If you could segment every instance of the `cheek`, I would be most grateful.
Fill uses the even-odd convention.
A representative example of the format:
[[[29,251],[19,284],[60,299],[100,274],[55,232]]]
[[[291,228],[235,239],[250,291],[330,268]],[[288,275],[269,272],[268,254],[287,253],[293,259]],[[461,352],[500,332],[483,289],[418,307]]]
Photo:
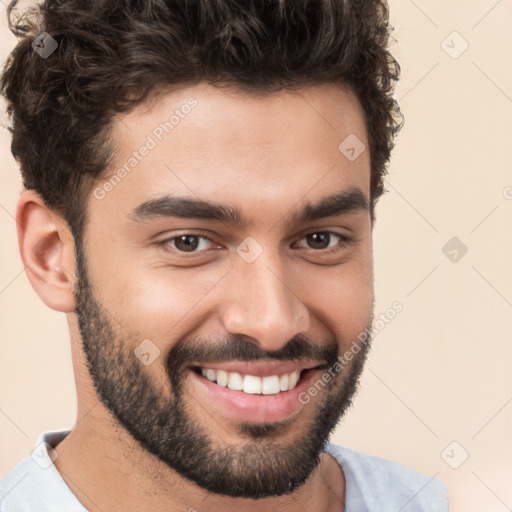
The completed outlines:
[[[109,281],[106,292],[117,313],[132,331],[149,338],[166,342],[170,339],[183,336],[183,331],[190,323],[192,317],[196,326],[199,320],[198,315],[203,311],[209,297],[214,297],[216,287],[226,272],[226,268],[214,267],[176,268],[164,266],[139,268],[135,265],[128,275],[120,269],[116,271],[118,279]]]
[[[367,328],[370,320],[373,306],[373,278],[371,258],[361,258],[325,273],[321,278],[317,272],[316,287],[310,286],[305,292],[308,299],[308,307],[318,315],[320,322],[327,326],[332,333],[338,338],[343,348],[349,346],[354,339]]]

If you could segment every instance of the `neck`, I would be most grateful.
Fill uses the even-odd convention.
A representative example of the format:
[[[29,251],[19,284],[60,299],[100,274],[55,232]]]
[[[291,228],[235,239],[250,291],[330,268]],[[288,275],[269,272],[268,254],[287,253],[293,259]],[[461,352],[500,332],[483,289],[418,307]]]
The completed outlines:
[[[322,453],[320,463],[304,484],[291,494],[284,496],[259,499],[235,498],[212,494],[184,478],[145,450],[123,429],[114,423],[101,403],[97,403],[77,424],[71,432],[57,447],[58,457],[55,464],[65,482],[85,508],[91,512],[129,512],[143,510],[169,510],[227,512],[243,510],[247,512],[264,511],[302,512],[306,510],[315,510],[323,512],[340,512],[344,507],[345,484],[343,472],[339,464],[328,454]]]

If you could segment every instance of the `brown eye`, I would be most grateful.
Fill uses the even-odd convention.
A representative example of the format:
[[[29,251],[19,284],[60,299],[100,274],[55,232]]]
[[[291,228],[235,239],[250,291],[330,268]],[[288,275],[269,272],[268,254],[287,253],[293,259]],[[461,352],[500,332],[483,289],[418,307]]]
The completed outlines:
[[[308,233],[302,240],[306,240],[308,248],[318,251],[324,251],[328,253],[343,249],[343,247],[349,243],[351,239],[348,237],[339,233],[328,231],[323,231],[319,232]]]
[[[191,252],[196,250],[199,244],[199,237],[194,235],[183,235],[175,238],[175,246],[178,250],[186,252]]]
[[[306,238],[311,248],[316,249],[324,249],[328,248],[331,238],[331,234],[327,232],[318,232],[320,233],[315,233],[307,235]]]
[[[186,233],[181,235],[166,239],[160,243],[166,251],[184,253],[196,253],[205,252],[210,249],[209,245],[214,243],[207,237],[194,234]]]

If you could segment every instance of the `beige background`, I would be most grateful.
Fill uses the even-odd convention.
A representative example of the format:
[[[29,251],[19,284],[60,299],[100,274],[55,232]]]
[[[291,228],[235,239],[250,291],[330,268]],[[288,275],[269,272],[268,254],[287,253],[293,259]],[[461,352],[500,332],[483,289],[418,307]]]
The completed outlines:
[[[377,335],[354,407],[335,432],[333,440],[358,450],[390,458],[442,480],[449,486],[452,511],[504,512],[512,507],[512,273],[509,266],[512,261],[512,1],[391,0],[391,16],[397,42],[392,48],[402,67],[402,79],[396,94],[406,119],[392,159],[386,193],[379,206],[375,235],[376,315],[387,310],[395,300],[403,304],[403,310]],[[0,200],[1,261],[0,271],[0,477],[30,452],[42,431],[72,427],[76,411],[75,396],[66,317],[45,307],[30,287],[18,254],[13,215],[20,186],[17,168],[11,156],[7,130],[0,128],[1,189]],[[2,63],[16,41],[6,28],[2,6],[0,48]],[[468,248],[466,255],[450,253],[456,246],[441,250],[453,236]]]

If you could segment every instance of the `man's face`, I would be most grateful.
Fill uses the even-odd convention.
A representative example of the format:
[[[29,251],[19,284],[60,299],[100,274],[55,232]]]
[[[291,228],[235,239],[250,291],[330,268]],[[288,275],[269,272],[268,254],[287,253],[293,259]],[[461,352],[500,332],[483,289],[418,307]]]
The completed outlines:
[[[350,402],[367,352],[368,342],[349,360],[338,360],[372,321],[372,252],[370,211],[363,205],[369,202],[370,155],[353,137],[368,147],[363,113],[354,95],[333,86],[315,86],[294,94],[283,92],[263,97],[237,94],[202,84],[163,95],[149,110],[142,107],[116,120],[114,133],[118,151],[111,175],[98,183],[88,201],[88,223],[78,251],[77,315],[89,370],[99,396],[116,421],[146,449],[170,467],[212,493],[255,498],[285,494],[304,482],[318,463],[323,444]],[[225,206],[216,212],[201,204],[171,203],[178,198]],[[219,214],[236,212],[239,223]]]

